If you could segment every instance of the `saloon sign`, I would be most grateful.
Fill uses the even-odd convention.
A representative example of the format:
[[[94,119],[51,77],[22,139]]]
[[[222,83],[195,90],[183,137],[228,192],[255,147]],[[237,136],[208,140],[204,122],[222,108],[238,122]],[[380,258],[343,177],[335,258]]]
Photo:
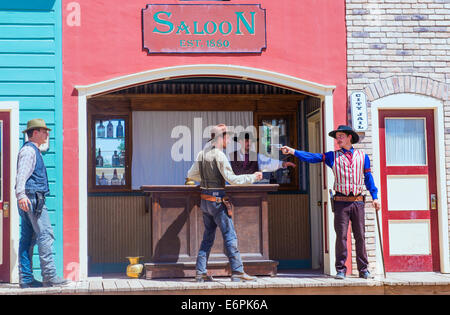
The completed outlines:
[[[225,5],[197,4],[179,5],[161,4],[148,4],[146,8],[142,10],[143,42],[143,48],[147,50],[149,54],[156,53],[260,53],[266,48],[266,21],[265,10],[258,4]]]

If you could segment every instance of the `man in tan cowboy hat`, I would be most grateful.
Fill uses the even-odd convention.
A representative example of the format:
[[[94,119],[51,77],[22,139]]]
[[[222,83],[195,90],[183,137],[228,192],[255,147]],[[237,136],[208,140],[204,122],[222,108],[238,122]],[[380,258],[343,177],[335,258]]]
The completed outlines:
[[[336,234],[336,261],[335,265],[337,273],[335,278],[340,279],[345,279],[347,269],[345,265],[347,257],[347,233],[350,220],[356,244],[356,258],[359,277],[367,279],[372,277],[368,270],[368,259],[365,244],[365,199],[362,193],[365,186],[372,196],[372,203],[377,212],[381,207],[378,198],[378,190],[374,182],[370,167],[370,161],[368,156],[363,151],[353,148],[353,145],[359,141],[359,135],[349,126],[341,125],[335,130],[329,132],[329,136],[335,139],[340,149],[336,151],[332,151],[324,153],[313,153],[295,150],[289,147],[285,146],[281,148],[284,154],[291,154],[308,163],[318,163],[323,162],[332,169],[335,179],[334,187],[335,193],[333,200],[334,222],[334,226]]]
[[[40,119],[34,119],[27,122],[27,128],[22,132],[27,134],[28,140],[19,151],[17,167],[16,185],[15,189],[18,202],[19,212],[22,219],[19,247],[19,280],[21,288],[66,285],[69,281],[57,277],[54,259],[52,252],[52,247],[54,240],[54,236],[49,217],[45,203],[45,196],[49,194],[49,188],[46,168],[40,151],[39,147],[46,142],[51,129],[47,127],[44,120]],[[35,280],[33,276],[32,265],[32,250],[36,242],[38,246],[43,283]]]
[[[224,203],[226,199],[225,192],[225,183],[226,181],[233,185],[240,185],[249,184],[262,179],[262,172],[257,172],[247,175],[235,175],[227,158],[223,151],[227,146],[230,141],[230,135],[225,124],[221,124],[212,128],[211,133],[210,146],[199,152],[196,160],[191,168],[188,172],[187,177],[199,182],[201,187],[201,206],[205,230],[197,258],[196,269],[196,281],[201,282],[207,280],[211,281],[212,277],[207,275],[207,261],[212,247],[214,243],[216,228],[219,227],[222,233],[226,254],[230,262],[232,274],[231,281],[253,281],[257,278],[248,275],[244,272],[243,265],[238,248],[237,237],[232,219],[227,213],[227,209]]]

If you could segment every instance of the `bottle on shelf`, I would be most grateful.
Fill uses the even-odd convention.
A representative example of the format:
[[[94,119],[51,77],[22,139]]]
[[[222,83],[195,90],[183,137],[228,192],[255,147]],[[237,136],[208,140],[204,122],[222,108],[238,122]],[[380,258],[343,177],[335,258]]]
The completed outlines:
[[[280,119],[279,123],[280,127],[280,136],[286,136],[286,123],[284,119]]]
[[[99,147],[98,151],[98,154],[96,158],[96,167],[103,167],[103,163],[104,164],[103,158],[101,154],[101,149]]]
[[[118,176],[117,169],[114,169],[113,177],[112,177],[111,181],[111,185],[121,185],[121,181]]]
[[[121,152],[119,158],[119,163],[121,167],[124,167],[125,165],[125,150],[121,150]]]
[[[97,137],[100,138],[105,138],[105,126],[104,128],[103,123],[100,119],[100,123],[98,127],[97,128]]]
[[[119,167],[120,165],[120,158],[118,154],[117,155],[117,150],[115,150],[113,155],[112,156],[112,167]]]
[[[113,132],[114,130],[113,125],[111,121],[109,121],[107,126],[106,133],[107,138],[113,138]]]
[[[104,172],[102,172],[102,176],[99,181],[99,185],[105,186],[103,185],[109,185],[109,181],[108,180],[105,176]]]
[[[119,119],[118,124],[116,128],[116,137],[119,138],[123,138],[124,136],[124,130],[122,125],[121,124],[121,119],[120,121]]]

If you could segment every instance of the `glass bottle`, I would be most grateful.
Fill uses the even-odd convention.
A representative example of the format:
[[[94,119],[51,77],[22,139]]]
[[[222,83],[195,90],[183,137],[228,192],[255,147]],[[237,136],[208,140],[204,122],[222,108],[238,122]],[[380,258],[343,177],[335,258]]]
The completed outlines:
[[[280,136],[286,136],[286,125],[284,119],[280,119],[279,123],[280,127]]]
[[[104,128],[103,123],[100,119],[100,123],[98,127],[97,128],[97,137],[100,138],[105,138],[105,126]]]
[[[112,167],[119,167],[120,165],[120,158],[118,154],[117,155],[117,150],[115,150],[113,155],[112,156]]]
[[[96,158],[96,167],[103,167],[103,162],[104,164],[103,157],[101,155],[101,150],[99,147],[98,152],[98,154]]]
[[[123,150],[122,149],[120,154],[119,161],[120,166],[124,167],[125,165],[125,151]]]
[[[111,185],[121,185],[121,180],[119,178],[117,173],[117,169],[114,169],[114,171],[113,176],[111,180]]]
[[[105,177],[104,172],[102,172],[102,176],[99,181],[99,184],[103,186],[106,185],[108,185],[108,181]]]
[[[107,132],[107,138],[113,138],[113,132],[114,130],[113,125],[111,121],[109,121],[107,127],[106,134]]]
[[[121,124],[121,119],[120,121],[119,119],[118,124],[116,128],[116,137],[119,138],[123,138],[124,136],[124,130],[122,125]]]

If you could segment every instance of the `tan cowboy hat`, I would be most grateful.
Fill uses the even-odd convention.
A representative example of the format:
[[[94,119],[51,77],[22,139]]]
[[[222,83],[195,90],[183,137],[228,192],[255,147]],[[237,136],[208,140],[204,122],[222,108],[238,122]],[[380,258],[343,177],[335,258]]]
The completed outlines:
[[[45,122],[43,119],[37,118],[38,119],[33,119],[28,121],[27,124],[27,128],[22,132],[25,133],[32,129],[39,129],[41,128],[46,129],[49,131],[51,131],[51,129],[47,127]]]
[[[211,138],[207,141],[209,142],[213,140],[218,137],[225,135],[223,134],[228,134],[233,133],[228,130],[226,125],[224,124],[220,124],[215,126],[211,129]]]

